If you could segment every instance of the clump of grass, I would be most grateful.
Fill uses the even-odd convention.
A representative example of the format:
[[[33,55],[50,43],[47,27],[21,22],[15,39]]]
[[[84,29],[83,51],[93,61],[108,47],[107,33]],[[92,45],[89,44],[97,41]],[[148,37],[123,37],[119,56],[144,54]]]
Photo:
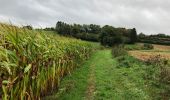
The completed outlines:
[[[127,51],[125,50],[123,45],[117,45],[113,47],[112,50],[112,55],[113,57],[117,57],[122,56],[127,54]]]
[[[154,49],[154,46],[151,44],[144,43],[143,46],[143,50],[150,50]]]
[[[122,67],[127,68],[133,67],[133,65],[138,64],[141,62],[137,59],[128,55],[124,55],[124,56],[117,57],[118,64],[117,67],[118,68]]]
[[[30,99],[28,100],[40,99],[40,97],[44,96],[50,93],[55,89],[57,89],[60,84],[60,80],[66,75],[71,73],[79,64],[88,58],[93,51],[93,47],[92,43],[82,41],[70,38],[60,37],[54,34],[47,34],[42,31],[37,31],[19,28],[15,26],[3,24],[0,24],[0,95],[3,100],[14,100],[14,99],[18,100]]]
[[[151,44],[143,43],[145,44],[137,44],[129,45],[125,45],[125,48],[124,46],[125,50],[150,50],[154,49],[154,46]]]
[[[141,50],[142,48],[142,46],[137,44],[130,44],[128,45],[129,44],[125,45],[124,49],[125,47],[125,50],[129,50],[127,51],[132,50]]]

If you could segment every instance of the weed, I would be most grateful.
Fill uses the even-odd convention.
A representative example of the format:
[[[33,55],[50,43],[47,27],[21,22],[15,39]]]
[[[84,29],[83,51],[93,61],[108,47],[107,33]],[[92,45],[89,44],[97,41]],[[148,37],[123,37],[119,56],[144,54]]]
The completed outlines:
[[[154,93],[158,95],[154,98],[167,99],[169,99],[170,97],[169,93],[170,89],[170,69],[169,65],[170,67],[168,60],[165,59],[159,55],[155,55],[157,56],[152,56],[151,58],[146,61],[147,65],[151,65],[150,66],[146,68],[146,78],[149,82],[152,87],[157,89],[160,90]]]
[[[123,45],[116,45],[118,46],[114,46],[112,49],[112,55],[113,57],[117,57],[122,56],[127,54],[127,51],[125,50]]]
[[[151,44],[144,43],[143,46],[143,50],[150,50],[154,49],[154,46]]]

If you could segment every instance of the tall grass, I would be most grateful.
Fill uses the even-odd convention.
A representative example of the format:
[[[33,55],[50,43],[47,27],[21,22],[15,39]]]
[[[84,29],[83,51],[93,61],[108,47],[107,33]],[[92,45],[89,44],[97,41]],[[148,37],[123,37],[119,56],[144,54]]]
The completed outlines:
[[[146,61],[147,65],[151,65],[148,67],[146,67],[146,73],[145,77],[147,80],[150,86],[152,86],[153,91],[152,96],[155,98],[153,99],[165,100],[169,100],[170,98],[170,71],[170,64],[168,60],[164,58],[159,55],[158,55],[151,57]]]
[[[93,46],[91,43],[78,40],[74,39],[56,36],[55,34],[45,34],[44,32],[36,31],[31,31],[26,29],[22,29],[11,25],[0,24],[0,95],[3,100],[22,100],[26,99],[31,100],[40,99],[41,96],[44,96],[50,93],[60,85],[60,81],[65,74],[70,74],[72,70],[76,67],[83,61],[88,58],[93,50]]]
[[[113,57],[117,57],[127,55],[127,51],[125,50],[124,45],[117,45],[112,48],[112,52],[111,52]]]

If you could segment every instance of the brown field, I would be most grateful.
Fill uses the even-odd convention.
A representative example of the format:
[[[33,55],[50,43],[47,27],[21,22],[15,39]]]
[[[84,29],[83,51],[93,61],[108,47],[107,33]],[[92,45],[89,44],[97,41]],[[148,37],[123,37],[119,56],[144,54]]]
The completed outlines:
[[[170,51],[170,46],[158,45],[154,45],[154,50],[166,51]]]
[[[129,51],[129,53],[132,57],[133,56],[138,59],[146,61],[147,60],[151,57],[154,56],[159,55],[163,58],[168,59],[170,59],[170,46],[156,45],[154,45],[154,49],[152,50],[139,50]],[[140,43],[139,45],[141,45]]]

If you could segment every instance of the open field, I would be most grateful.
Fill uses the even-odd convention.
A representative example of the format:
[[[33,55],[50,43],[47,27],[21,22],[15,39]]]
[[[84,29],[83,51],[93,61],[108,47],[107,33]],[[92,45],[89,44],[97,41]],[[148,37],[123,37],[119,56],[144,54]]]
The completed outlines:
[[[134,57],[139,59],[142,60],[146,61],[147,60],[151,57],[153,56],[160,55],[161,57],[166,59],[170,59],[170,46],[158,45],[154,45],[153,44],[154,48],[153,50],[134,50],[128,51],[131,56],[135,56]],[[136,44],[139,45],[143,45],[141,44]]]
[[[170,53],[170,46],[160,45],[155,45],[154,43],[154,50],[165,51],[169,51]]]

